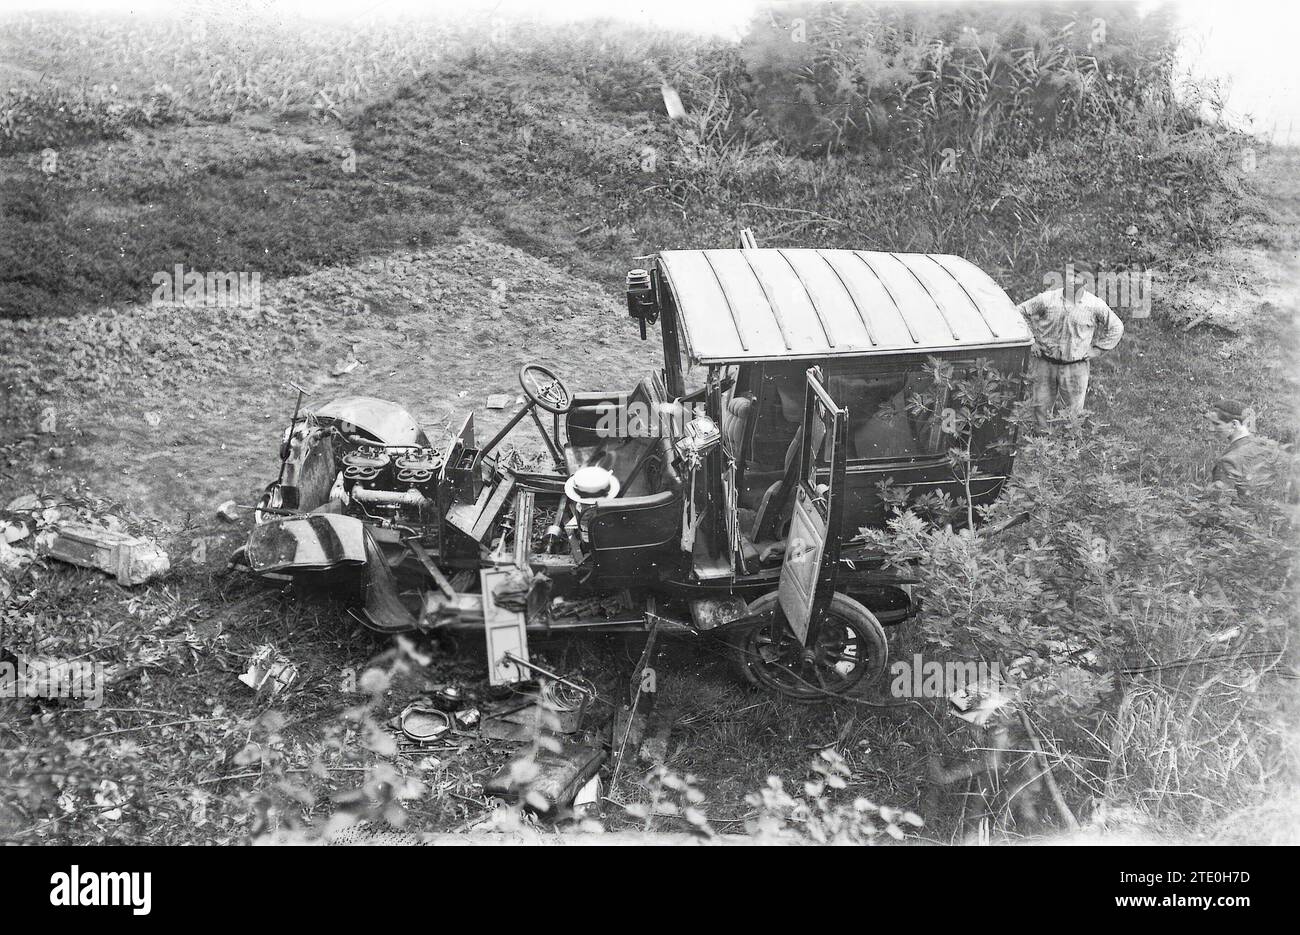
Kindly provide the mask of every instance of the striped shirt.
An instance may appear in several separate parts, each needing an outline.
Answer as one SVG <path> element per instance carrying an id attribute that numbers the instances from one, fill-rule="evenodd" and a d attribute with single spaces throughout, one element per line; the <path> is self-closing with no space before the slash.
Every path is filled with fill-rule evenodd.
<path id="1" fill-rule="evenodd" d="M 1103 300 L 1089 292 L 1079 290 L 1073 303 L 1066 303 L 1063 288 L 1042 292 L 1017 306 L 1033 331 L 1036 353 L 1068 363 L 1088 359 L 1090 349 L 1110 350 L 1118 344 L 1124 332 L 1123 322 Z"/>

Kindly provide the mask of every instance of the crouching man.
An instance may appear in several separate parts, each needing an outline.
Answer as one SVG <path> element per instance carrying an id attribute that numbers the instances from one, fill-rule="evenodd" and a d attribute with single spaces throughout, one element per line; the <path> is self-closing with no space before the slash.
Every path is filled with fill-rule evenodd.
<path id="1" fill-rule="evenodd" d="M 1276 441 L 1253 433 L 1255 410 L 1233 399 L 1218 399 L 1206 413 L 1206 418 L 1226 447 L 1214 464 L 1212 471 L 1212 485 L 1235 496 L 1255 496 L 1271 493 L 1282 493 L 1289 496 L 1290 464 L 1291 454 Z"/>
<path id="2" fill-rule="evenodd" d="M 1030 363 L 1031 399 L 1035 421 L 1040 428 L 1046 428 L 1058 401 L 1067 416 L 1077 416 L 1083 408 L 1089 381 L 1090 361 L 1118 345 L 1124 332 L 1124 324 L 1104 301 L 1088 290 L 1093 282 L 1091 267 L 1071 263 L 1066 265 L 1061 288 L 1045 291 L 1018 305 L 1033 334 L 1034 342 Z"/>

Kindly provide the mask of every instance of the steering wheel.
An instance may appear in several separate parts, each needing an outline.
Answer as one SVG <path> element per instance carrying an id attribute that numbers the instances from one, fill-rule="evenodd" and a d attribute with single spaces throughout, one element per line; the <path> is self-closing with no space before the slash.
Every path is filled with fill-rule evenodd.
<path id="1" fill-rule="evenodd" d="M 536 364 L 526 364 L 519 370 L 519 381 L 524 392 L 533 403 L 545 410 L 557 415 L 566 414 L 573 408 L 573 397 L 567 388 L 553 372 L 544 366 Z"/>

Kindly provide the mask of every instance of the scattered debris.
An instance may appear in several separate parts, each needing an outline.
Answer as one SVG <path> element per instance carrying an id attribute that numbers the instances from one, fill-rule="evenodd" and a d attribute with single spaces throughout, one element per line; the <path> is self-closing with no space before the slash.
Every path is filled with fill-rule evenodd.
<path id="1" fill-rule="evenodd" d="M 661 93 L 665 108 L 670 120 L 677 121 L 686 120 L 688 115 L 680 96 L 676 89 L 665 81 L 661 85 Z"/>
<path id="2" fill-rule="evenodd" d="M 218 518 L 230 522 L 237 522 L 240 517 L 235 500 L 226 500 L 217 507 L 216 514 Z"/>
<path id="3" fill-rule="evenodd" d="M 20 541 L 29 535 L 30 531 L 26 523 L 20 522 L 16 522 L 0 521 L 0 539 L 9 544 Z"/>
<path id="4" fill-rule="evenodd" d="M 452 718 L 445 712 L 441 711 L 424 701 L 416 701 L 408 705 L 399 715 L 398 726 L 407 737 L 420 743 L 429 743 L 440 739 L 452 730 Z"/>
<path id="5" fill-rule="evenodd" d="M 559 741 L 557 749 L 526 749 L 506 763 L 484 786 L 485 794 L 520 799 L 536 810 L 544 812 L 564 808 L 573 803 L 578 794 L 597 773 L 607 756 L 601 747 L 570 741 Z"/>
<path id="6" fill-rule="evenodd" d="M 332 377 L 340 377 L 349 374 L 359 366 L 360 361 L 354 358 L 350 359 L 344 358 L 335 363 L 330 372 Z"/>
<path id="7" fill-rule="evenodd" d="M 25 552 L 13 548 L 5 541 L 0 538 L 0 571 L 15 571 L 30 560 L 30 555 Z"/>
<path id="8" fill-rule="evenodd" d="M 155 428 L 159 426 L 161 422 L 161 415 L 156 411 L 145 411 L 143 418 L 150 427 Z"/>
<path id="9" fill-rule="evenodd" d="M 576 733 L 580 729 L 585 713 L 584 709 L 561 711 L 548 710 L 547 706 L 539 702 L 537 695 L 530 694 L 521 696 L 515 696 L 489 706 L 483 711 L 479 725 L 480 736 L 486 739 L 513 741 L 531 741 L 543 726 L 562 734 Z"/>
<path id="10" fill-rule="evenodd" d="M 99 816 L 105 820 L 116 821 L 122 817 L 123 813 L 122 807 L 127 801 L 127 796 L 118 784 L 112 780 L 104 779 L 99 782 L 94 792 L 94 800 Z"/>
<path id="11" fill-rule="evenodd" d="M 510 394 L 500 393 L 495 394 L 491 394 L 487 397 L 486 406 L 488 409 L 499 410 L 505 409 L 510 403 Z"/>
<path id="12" fill-rule="evenodd" d="M 464 701 L 464 694 L 458 686 L 445 686 L 434 690 L 433 695 L 434 700 L 441 711 L 454 712 L 460 708 Z"/>
<path id="13" fill-rule="evenodd" d="M 595 687 L 589 680 L 581 676 L 575 675 L 562 681 L 557 679 L 543 679 L 540 684 L 539 696 L 543 704 L 549 709 L 559 713 L 580 712 L 584 710 L 588 702 L 596 697 Z"/>
<path id="14" fill-rule="evenodd" d="M 481 718 L 480 712 L 477 708 L 471 707 L 457 712 L 454 716 L 455 723 L 460 730 L 471 730 L 479 725 Z"/>
<path id="15" fill-rule="evenodd" d="M 983 682 L 957 689 L 948 694 L 950 713 L 963 720 L 982 727 L 998 711 L 1015 700 L 1014 695 L 1002 691 L 1000 684 L 992 682 Z"/>
<path id="16" fill-rule="evenodd" d="M 64 524 L 48 529 L 37 536 L 36 545 L 39 554 L 84 567 L 95 568 L 116 576 L 118 583 L 124 585 L 138 585 L 167 572 L 170 566 L 168 556 L 158 545 L 148 540 L 112 530 L 81 524 Z"/>
<path id="17" fill-rule="evenodd" d="M 290 660 L 271 645 L 265 644 L 257 647 L 251 659 L 249 671 L 237 677 L 241 682 L 258 692 L 269 691 L 270 696 L 274 697 L 294 683 L 298 675 L 297 667 Z"/>
<path id="18" fill-rule="evenodd" d="M 10 501 L 5 507 L 5 512 L 32 512 L 42 509 L 46 504 L 41 498 L 35 494 L 24 494 Z"/>
<path id="19" fill-rule="evenodd" d="M 603 789 L 599 774 L 591 778 L 578 792 L 573 803 L 573 809 L 576 819 L 596 819 L 600 817 L 602 812 L 601 804 L 603 797 Z"/>

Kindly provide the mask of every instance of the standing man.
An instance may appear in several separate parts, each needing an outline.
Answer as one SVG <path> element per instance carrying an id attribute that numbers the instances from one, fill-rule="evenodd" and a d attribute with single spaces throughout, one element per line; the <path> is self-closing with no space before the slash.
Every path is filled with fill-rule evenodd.
<path id="1" fill-rule="evenodd" d="M 1124 324 L 1104 301 L 1088 290 L 1093 282 L 1091 267 L 1067 263 L 1061 288 L 1045 291 L 1020 304 L 1019 309 L 1026 319 L 1034 336 L 1030 368 L 1031 398 L 1035 419 L 1040 428 L 1046 428 L 1053 409 L 1059 400 L 1068 416 L 1075 416 L 1083 409 L 1089 378 L 1090 360 L 1115 347 L 1123 336 Z"/>
<path id="2" fill-rule="evenodd" d="M 1287 476 L 1287 456 L 1279 444 L 1271 439 L 1254 434 L 1250 428 L 1254 421 L 1254 410 L 1235 400 L 1220 398 L 1205 414 L 1220 439 L 1227 443 L 1227 447 L 1214 464 L 1211 481 L 1215 487 L 1240 495 L 1256 494 L 1277 487 Z"/>

